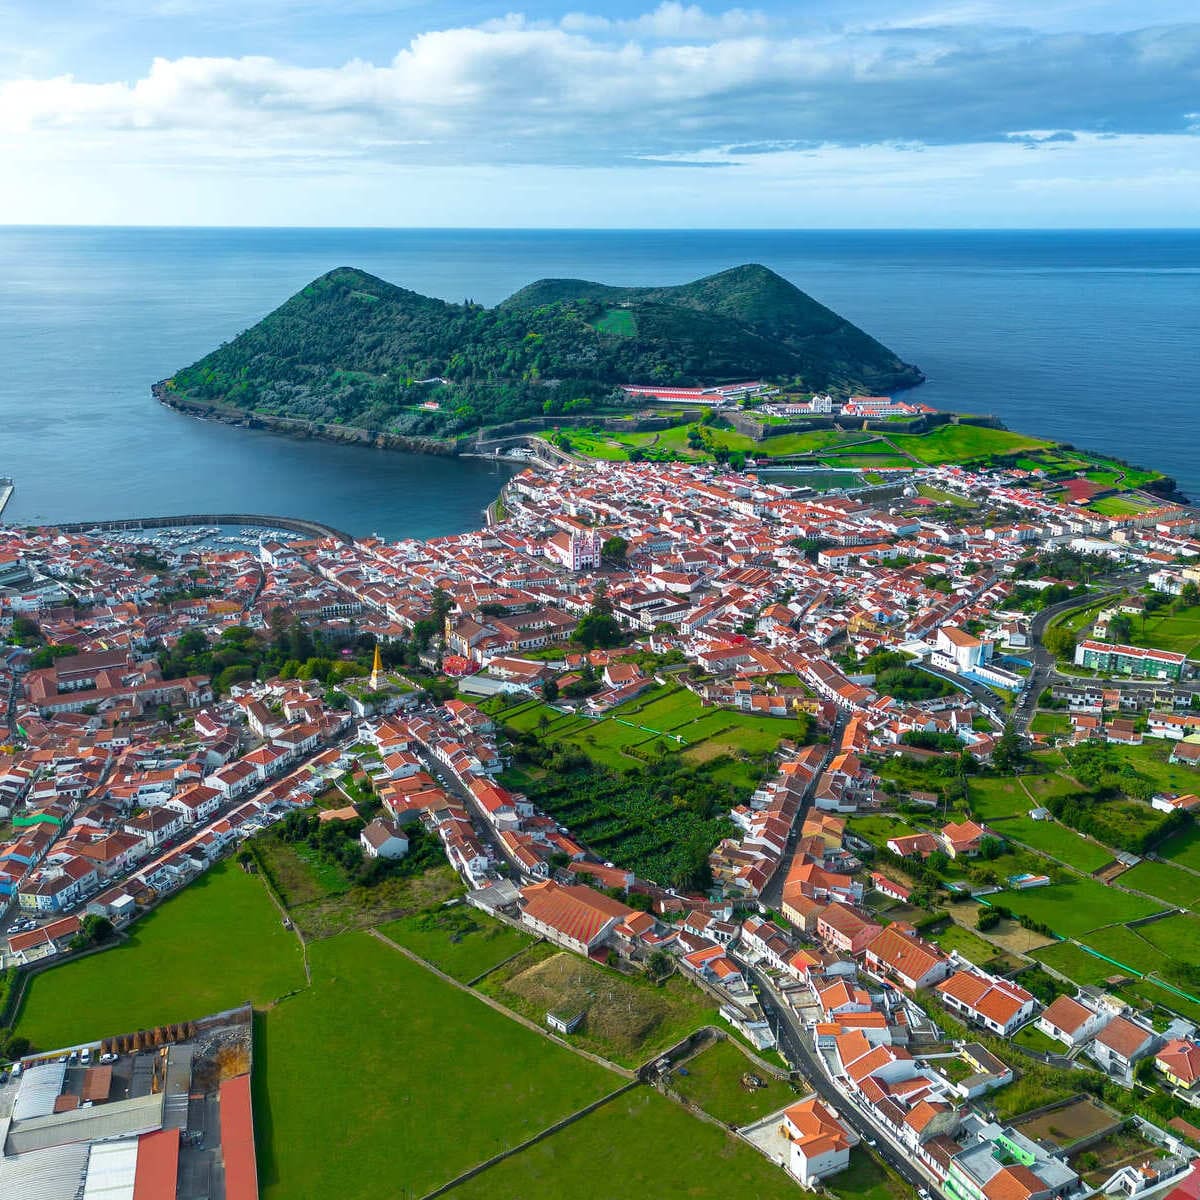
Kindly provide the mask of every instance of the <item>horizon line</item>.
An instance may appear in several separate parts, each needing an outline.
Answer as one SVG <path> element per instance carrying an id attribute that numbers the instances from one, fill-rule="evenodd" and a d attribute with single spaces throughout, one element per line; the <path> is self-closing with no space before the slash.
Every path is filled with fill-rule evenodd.
<path id="1" fill-rule="evenodd" d="M 965 234 L 974 233 L 1200 233 L 1200 225 L 1139 225 L 1005 226 L 999 225 L 921 226 L 571 226 L 535 225 L 490 226 L 484 225 L 335 225 L 277 224 L 63 223 L 0 222 L 0 231 L 110 230 L 359 232 L 472 233 L 723 234 L 754 234 L 909 233 Z"/>

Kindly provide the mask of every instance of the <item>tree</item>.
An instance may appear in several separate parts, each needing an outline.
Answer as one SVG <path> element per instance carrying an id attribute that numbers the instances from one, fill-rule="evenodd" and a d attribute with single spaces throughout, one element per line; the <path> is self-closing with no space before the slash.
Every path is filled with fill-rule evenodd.
<path id="1" fill-rule="evenodd" d="M 547 703 L 551 703 L 558 698 L 559 690 L 557 682 L 552 678 L 547 678 L 542 682 L 541 689 L 541 693 L 542 697 Z"/>
<path id="2" fill-rule="evenodd" d="M 1027 756 L 1023 743 L 1015 728 L 1008 723 L 996 743 L 991 759 L 997 770 L 1003 773 L 1015 773 L 1024 763 Z"/>
<path id="3" fill-rule="evenodd" d="M 1132 637 L 1133 631 L 1132 623 L 1128 615 L 1119 612 L 1108 623 L 1108 640 L 1127 645 Z"/>
<path id="4" fill-rule="evenodd" d="M 1193 581 L 1187 581 L 1183 586 L 1179 598 L 1180 607 L 1189 608 L 1200 605 L 1200 585 Z"/>
<path id="5" fill-rule="evenodd" d="M 628 547 L 628 541 L 623 537 L 617 535 L 606 539 L 602 546 L 602 557 L 618 563 L 625 563 Z"/>
<path id="6" fill-rule="evenodd" d="M 430 607 L 432 619 L 437 623 L 439 633 L 444 629 L 445 621 L 453 606 L 453 600 L 445 590 L 438 585 L 431 594 Z"/>
<path id="7" fill-rule="evenodd" d="M 611 615 L 614 607 L 608 597 L 607 581 L 601 579 L 596 584 L 593 593 L 590 611 L 591 615 Z"/>
<path id="8" fill-rule="evenodd" d="M 981 906 L 977 911 L 976 925 L 978 930 L 983 931 L 989 930 L 997 926 L 1000 922 L 1002 918 L 1001 913 L 995 909 Z"/>
<path id="9" fill-rule="evenodd" d="M 650 978 L 657 980 L 663 980 L 673 973 L 675 966 L 674 961 L 670 955 L 661 950 L 654 950 L 647 959 L 646 970 Z"/>
<path id="10" fill-rule="evenodd" d="M 1062 625 L 1049 627 L 1042 636 L 1042 641 L 1045 649 L 1059 659 L 1064 660 L 1073 658 L 1076 644 L 1075 632 Z"/>

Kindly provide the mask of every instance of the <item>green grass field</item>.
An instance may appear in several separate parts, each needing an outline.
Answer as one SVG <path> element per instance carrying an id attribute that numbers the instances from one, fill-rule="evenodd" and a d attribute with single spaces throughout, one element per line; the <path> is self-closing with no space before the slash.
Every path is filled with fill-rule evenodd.
<path id="1" fill-rule="evenodd" d="M 1094 872 L 1113 860 L 1111 851 L 1053 820 L 1034 820 L 1028 816 L 994 819 L 993 826 L 996 834 L 1019 842 L 1086 873 Z"/>
<path id="2" fill-rule="evenodd" d="M 593 327 L 602 332 L 622 336 L 636 336 L 637 329 L 636 320 L 632 312 L 623 308 L 614 308 L 606 311 L 595 321 Z"/>
<path id="3" fill-rule="evenodd" d="M 957 924 L 952 921 L 943 932 L 932 936 L 931 940 L 948 953 L 956 951 L 976 965 L 982 966 L 1003 953 L 976 933 Z"/>
<path id="4" fill-rule="evenodd" d="M 219 864 L 133 926 L 128 941 L 102 953 L 50 969 L 31 980 L 15 1027 L 38 1048 L 48 1049 L 207 1015 L 250 1001 L 262 1005 L 305 983 L 297 937 L 285 929 L 261 879 L 229 863 Z"/>
<path id="5" fill-rule="evenodd" d="M 844 1171 L 830 1177 L 822 1185 L 840 1200 L 910 1200 L 912 1195 L 911 1188 L 875 1158 L 865 1146 L 860 1146 L 851 1151 L 850 1165 Z"/>
<path id="6" fill-rule="evenodd" d="M 265 1014 L 255 1046 L 255 1110 L 260 1182 L 265 1199 L 311 1196 L 358 1200 L 422 1194 L 461 1171 L 524 1138 L 618 1086 L 621 1078 L 529 1031 L 365 933 L 351 933 L 312 945 L 313 986 Z M 313 1122 L 336 1121 L 336 1153 Z"/>
<path id="7" fill-rule="evenodd" d="M 1008 454 L 1047 447 L 1050 443 L 1043 440 L 1007 431 L 982 426 L 946 424 L 924 435 L 896 434 L 889 437 L 898 449 L 930 465 L 954 462 L 963 462 L 996 454 Z"/>
<path id="8" fill-rule="evenodd" d="M 1181 794 L 1195 792 L 1200 785 L 1200 773 L 1193 768 L 1177 764 L 1172 766 L 1168 760 L 1174 743 L 1164 739 L 1149 739 L 1139 746 L 1113 746 L 1112 750 L 1121 761 L 1129 763 L 1136 771 L 1152 782 L 1156 790 Z"/>
<path id="9" fill-rule="evenodd" d="M 604 1200 L 642 1196 L 656 1200 L 793 1200 L 800 1194 L 795 1181 L 753 1149 L 707 1123 L 691 1117 L 682 1107 L 644 1086 L 622 1096 L 560 1132 L 476 1176 L 450 1193 L 453 1200 L 544 1200 L 568 1194 L 573 1200 Z M 891 1200 L 891 1193 L 850 1193 L 846 1200 Z"/>
<path id="10" fill-rule="evenodd" d="M 1016 915 L 1027 915 L 1062 936 L 1078 936 L 1105 925 L 1120 924 L 1149 915 L 1162 909 L 1161 903 L 1116 891 L 1094 880 L 1081 878 L 1024 891 L 1004 891 L 988 898 L 993 902 L 1009 909 Z"/>
<path id="11" fill-rule="evenodd" d="M 460 905 L 456 908 L 402 918 L 379 927 L 382 933 L 460 981 L 469 982 L 511 956 L 527 948 L 534 940 L 531 936 L 487 916 L 472 908 Z"/>
<path id="12" fill-rule="evenodd" d="M 1192 824 L 1161 842 L 1155 850 L 1163 858 L 1182 865 L 1200 871 L 1200 826 Z"/>
<path id="13" fill-rule="evenodd" d="M 1087 946 L 1135 971 L 1145 974 L 1160 970 L 1167 960 L 1166 956 L 1135 929 L 1124 926 L 1112 926 L 1095 930 L 1088 934 L 1084 940 Z M 1152 928 L 1151 924 L 1141 928 Z"/>
<path id="14" fill-rule="evenodd" d="M 1101 515 L 1112 516 L 1125 516 L 1142 512 L 1152 507 L 1150 503 L 1130 494 L 1119 494 L 1101 498 L 1093 501 L 1088 505 L 1089 509 Z"/>
<path id="15" fill-rule="evenodd" d="M 1119 877 L 1119 884 L 1158 898 L 1173 906 L 1184 907 L 1193 907 L 1200 898 L 1200 876 L 1167 863 L 1143 861 Z"/>
<path id="16" fill-rule="evenodd" d="M 1187 655 L 1194 659 L 1200 658 L 1200 606 L 1193 606 L 1176 613 L 1170 612 L 1148 617 L 1143 628 L 1140 618 L 1134 622 L 1132 642 L 1136 645 Z"/>
<path id="17" fill-rule="evenodd" d="M 972 776 L 967 778 L 971 808 L 976 818 L 985 821 L 995 820 L 999 818 L 1026 814 L 1035 805 L 1016 778 L 1011 776 Z"/>
<path id="18" fill-rule="evenodd" d="M 807 716 L 765 717 L 705 705 L 686 688 L 671 685 L 652 689 L 597 719 L 562 713 L 539 701 L 526 700 L 509 707 L 489 707 L 500 722 L 522 732 L 536 732 L 545 742 L 569 744 L 600 764 L 620 771 L 641 768 L 645 763 L 622 750 L 635 746 L 645 749 L 653 747 L 682 755 L 686 761 L 700 763 L 725 754 L 761 755 L 772 752 L 784 737 L 804 741 L 808 726 Z M 742 763 L 731 764 L 729 781 L 746 788 L 757 781 Z"/>
<path id="19" fill-rule="evenodd" d="M 685 1076 L 677 1070 L 672 1075 L 671 1086 L 688 1100 L 719 1120 L 739 1126 L 748 1124 L 795 1101 L 796 1096 L 789 1084 L 764 1075 L 729 1040 L 717 1042 L 687 1063 Z M 767 1087 L 748 1090 L 741 1085 L 742 1077 L 748 1073 L 755 1074 L 766 1083 Z"/>
<path id="20" fill-rule="evenodd" d="M 1038 711 L 1033 718 L 1030 728 L 1033 732 L 1053 735 L 1068 734 L 1071 729 L 1070 717 L 1066 713 L 1047 711 Z"/>
<path id="21" fill-rule="evenodd" d="M 1108 964 L 1088 953 L 1073 943 L 1064 941 L 1033 951 L 1031 956 L 1036 960 L 1056 969 L 1081 986 L 1098 986 L 1108 977 L 1119 972 L 1117 967 Z"/>
<path id="22" fill-rule="evenodd" d="M 1176 959 L 1194 964 L 1200 964 L 1200 919 L 1192 914 L 1179 914 L 1139 927 L 1139 934 L 1164 954 Z"/>

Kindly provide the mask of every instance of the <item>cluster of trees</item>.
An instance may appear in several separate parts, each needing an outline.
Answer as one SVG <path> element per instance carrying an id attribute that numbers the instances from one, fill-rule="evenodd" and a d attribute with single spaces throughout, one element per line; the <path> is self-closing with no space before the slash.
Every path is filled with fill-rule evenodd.
<path id="1" fill-rule="evenodd" d="M 1066 547 L 1058 547 L 1048 551 L 1039 550 L 1036 555 L 1021 559 L 1014 565 L 1013 576 L 1017 580 L 1048 577 L 1062 580 L 1070 580 L 1080 583 L 1087 583 L 1096 575 L 1111 567 L 1111 562 L 1103 556 L 1083 554 Z M 1067 599 L 1072 593 L 1068 590 L 1060 599 Z"/>
<path id="2" fill-rule="evenodd" d="M 115 931 L 111 921 L 100 915 L 91 914 L 84 917 L 81 922 L 81 929 L 71 940 L 69 949 L 77 951 L 90 948 L 98 945 L 102 945 L 113 938 Z"/>
<path id="3" fill-rule="evenodd" d="M 593 763 L 585 755 L 559 747 L 548 753 L 534 737 L 525 736 L 514 745 L 519 758 L 545 767 L 545 774 L 524 787 L 531 801 L 571 828 L 592 848 L 642 877 L 668 887 L 702 889 L 712 884 L 707 856 L 720 839 L 733 833 L 727 810 L 735 800 L 732 788 L 714 778 L 714 764 L 691 767 L 672 754 L 623 774 Z"/>
<path id="4" fill-rule="evenodd" d="M 306 812 L 292 812 L 270 832 L 261 836 L 276 837 L 287 843 L 304 845 L 323 861 L 339 869 L 346 879 L 348 886 L 374 886 L 386 879 L 420 874 L 444 861 L 443 850 L 436 836 L 430 834 L 418 823 L 407 827 L 405 834 L 409 841 L 409 853 L 401 859 L 364 857 L 359 838 L 365 821 L 320 821 L 316 815 Z"/>
<path id="5" fill-rule="evenodd" d="M 346 679 L 368 675 L 376 646 L 373 635 L 363 635 L 350 645 L 351 657 L 345 657 L 343 650 L 297 620 L 287 622 L 278 610 L 272 616 L 270 630 L 264 634 L 243 626 L 228 627 L 212 642 L 202 630 L 187 630 L 172 647 L 159 646 L 158 659 L 166 679 L 198 674 L 212 678 L 216 692 L 223 693 L 236 683 L 274 677 L 314 680 L 336 690 Z M 412 638 L 380 644 L 380 655 L 385 666 L 417 669 L 423 652 L 441 631 L 450 600 L 439 588 L 432 594 L 430 615 L 416 623 Z"/>
<path id="6" fill-rule="evenodd" d="M 597 583 L 589 611 L 580 621 L 571 638 L 572 642 L 587 649 L 608 648 L 619 645 L 626 639 L 626 635 L 614 616 L 612 602 L 608 599 L 606 582 L 602 579 Z"/>

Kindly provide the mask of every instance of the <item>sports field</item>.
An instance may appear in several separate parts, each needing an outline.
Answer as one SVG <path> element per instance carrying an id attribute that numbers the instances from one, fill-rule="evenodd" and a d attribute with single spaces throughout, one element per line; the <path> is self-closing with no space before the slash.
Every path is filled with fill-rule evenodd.
<path id="1" fill-rule="evenodd" d="M 443 981 L 367 933 L 354 932 L 312 945 L 313 986 L 274 1008 L 259 1021 L 255 1049 L 255 1112 L 261 1191 L 267 1200 L 305 1196 L 360 1200 L 422 1194 L 466 1168 L 519 1141 L 620 1085 L 620 1077 L 558 1046 Z"/>
<path id="2" fill-rule="evenodd" d="M 295 934 L 285 930 L 261 879 L 228 862 L 218 865 L 133 926 L 128 940 L 110 950 L 52 968 L 31 980 L 15 1028 L 38 1048 L 48 1049 L 207 1015 L 251 1001 L 261 1006 L 304 984 L 301 951 Z"/>

